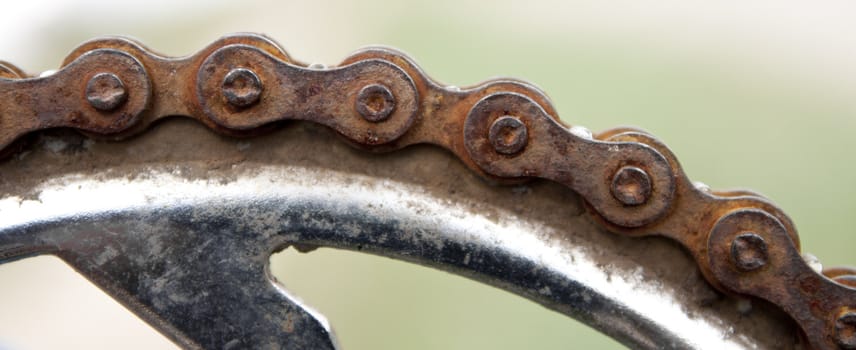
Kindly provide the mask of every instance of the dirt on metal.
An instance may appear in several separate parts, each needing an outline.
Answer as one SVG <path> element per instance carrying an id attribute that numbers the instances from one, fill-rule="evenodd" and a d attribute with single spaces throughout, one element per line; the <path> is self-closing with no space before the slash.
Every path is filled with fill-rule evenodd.
<path id="1" fill-rule="evenodd" d="M 97 39 L 75 48 L 55 75 L 26 79 L 19 68 L 0 62 L 0 126 L 0 149 L 6 149 L 32 132 L 69 127 L 96 139 L 122 140 L 151 129 L 152 124 L 168 116 L 190 117 L 225 136 L 257 136 L 269 133 L 288 121 L 305 121 L 329 127 L 355 147 L 379 152 L 397 150 L 416 144 L 432 144 L 451 152 L 466 166 L 487 180 L 518 185 L 534 177 L 549 180 L 578 194 L 591 218 L 608 230 L 628 236 L 666 236 L 689 251 L 704 278 L 721 293 L 759 297 L 778 306 L 799 324 L 810 346 L 817 349 L 852 348 L 851 313 L 856 305 L 856 291 L 849 282 L 853 274 L 826 277 L 803 260 L 795 227 L 786 214 L 768 200 L 751 192 L 714 192 L 692 184 L 668 148 L 652 136 L 638 130 L 614 129 L 590 137 L 573 132 L 558 119 L 558 114 L 545 94 L 526 82 L 496 79 L 465 90 L 442 86 L 429 79 L 409 57 L 388 48 L 371 48 L 355 53 L 336 66 L 318 68 L 295 61 L 273 41 L 260 35 L 244 34 L 224 37 L 193 55 L 181 58 L 166 58 L 124 37 Z M 734 258 L 734 249 L 742 257 L 749 232 L 756 247 L 764 245 L 767 258 L 749 263 Z M 250 156 L 232 149 L 207 160 L 214 168 L 252 160 Z M 4 187 L 22 185 L 34 181 L 12 171 L 2 173 Z M 123 155 L 96 166 L 122 166 L 139 159 Z M 59 152 L 73 152 L 78 148 L 94 147 L 90 139 L 81 139 L 80 146 L 53 146 Z M 166 159 L 182 156 L 199 159 L 194 155 L 164 149 Z M 42 165 L 33 165 L 29 174 L 51 172 Z M 20 160 L 27 153 L 4 151 Z M 362 160 L 369 156 L 350 151 L 351 156 Z M 63 156 L 67 163 L 74 157 Z"/>

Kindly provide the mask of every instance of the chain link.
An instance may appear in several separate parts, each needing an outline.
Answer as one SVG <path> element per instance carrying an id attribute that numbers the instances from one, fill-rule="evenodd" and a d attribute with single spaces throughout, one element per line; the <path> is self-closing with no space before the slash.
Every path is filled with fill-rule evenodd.
<path id="1" fill-rule="evenodd" d="M 28 77 L 13 65 L 0 61 L 0 150 L 8 154 L 19 148 L 23 136 L 34 131 L 58 127 L 74 128 L 98 138 L 121 139 L 141 132 L 160 118 L 178 115 L 196 119 L 219 133 L 235 136 L 250 136 L 266 132 L 285 120 L 302 120 L 320 123 L 335 130 L 354 145 L 376 151 L 389 151 L 424 142 L 447 148 L 478 174 L 500 181 L 516 182 L 529 178 L 543 178 L 564 184 L 582 195 L 593 217 L 612 232 L 632 236 L 662 235 L 681 243 L 693 256 L 707 281 L 724 293 L 752 295 L 776 304 L 798 322 L 810 346 L 817 349 L 856 349 L 856 269 L 840 268 L 817 272 L 800 255 L 799 240 L 793 223 L 777 206 L 751 191 L 717 192 L 691 183 L 672 152 L 660 141 L 643 131 L 625 128 L 610 130 L 594 135 L 571 130 L 562 123 L 546 95 L 528 83 L 508 79 L 491 81 L 466 89 L 443 86 L 431 80 L 410 58 L 389 48 L 368 48 L 353 54 L 336 67 L 310 67 L 294 60 L 271 39 L 255 34 L 238 34 L 224 37 L 190 57 L 166 58 L 126 38 L 103 38 L 84 43 L 72 52 L 55 74 L 44 77 Z"/>

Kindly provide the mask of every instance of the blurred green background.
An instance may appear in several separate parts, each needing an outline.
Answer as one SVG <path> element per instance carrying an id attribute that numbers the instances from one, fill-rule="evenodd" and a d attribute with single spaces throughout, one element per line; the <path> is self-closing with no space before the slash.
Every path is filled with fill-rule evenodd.
<path id="1" fill-rule="evenodd" d="M 67 52 L 86 39 L 105 34 L 129 35 L 168 55 L 187 55 L 228 32 L 249 31 L 269 34 L 299 60 L 334 64 L 361 46 L 375 44 L 393 45 L 412 55 L 431 76 L 450 85 L 467 86 L 497 75 L 527 79 L 548 92 L 565 122 L 598 130 L 624 125 L 640 126 L 661 138 L 678 155 L 690 176 L 715 188 L 749 187 L 770 197 L 792 216 L 801 233 L 804 250 L 818 256 L 825 265 L 856 264 L 856 258 L 850 252 L 856 242 L 849 220 L 854 210 L 856 170 L 853 161 L 856 125 L 856 5 L 847 2 L 719 1 L 508 1 L 435 0 L 427 3 L 403 1 L 210 1 L 201 3 L 152 0 L 141 2 L 57 1 L 34 0 L 4 3 L 0 34 L 0 56 L 32 73 L 56 68 Z M 380 258 L 323 249 L 303 256 L 290 250 L 272 259 L 274 272 L 286 286 L 330 318 L 345 349 L 512 349 L 621 348 L 616 343 L 575 322 L 515 296 L 449 274 Z M 0 348 L 25 349 L 56 348 L 168 348 L 173 346 L 54 258 L 34 258 L 0 267 Z"/>

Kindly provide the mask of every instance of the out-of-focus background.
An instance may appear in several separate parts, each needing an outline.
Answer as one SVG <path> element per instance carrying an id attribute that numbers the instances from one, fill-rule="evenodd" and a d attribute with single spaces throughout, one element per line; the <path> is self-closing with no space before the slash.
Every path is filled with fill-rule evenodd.
<path id="1" fill-rule="evenodd" d="M 448 84 L 466 86 L 501 74 L 535 82 L 551 96 L 564 121 L 598 130 L 629 124 L 643 127 L 665 141 L 679 157 L 690 176 L 717 188 L 749 187 L 768 195 L 789 213 L 800 229 L 804 250 L 817 255 L 825 265 L 856 264 L 856 236 L 851 225 L 856 206 L 856 156 L 852 155 L 856 140 L 856 4 L 846 1 L 654 1 L 436 0 L 426 3 L 388 0 L 240 1 L 187 2 L 156 0 L 134 2 L 26 0 L 0 4 L 0 57 L 33 73 L 56 68 L 65 55 L 80 42 L 104 34 L 131 35 L 166 55 L 189 55 L 224 34 L 239 31 L 263 32 L 278 40 L 290 54 L 303 61 L 335 64 L 357 48 L 371 44 L 393 45 L 412 55 L 431 76 Z M 616 343 L 573 321 L 515 296 L 449 274 L 376 257 L 322 249 L 304 256 L 288 251 L 272 258 L 272 269 L 284 284 L 330 318 L 345 349 L 514 349 L 621 348 Z M 0 266 L 0 349 L 97 348 L 151 349 L 175 347 L 55 258 L 40 257 Z"/>

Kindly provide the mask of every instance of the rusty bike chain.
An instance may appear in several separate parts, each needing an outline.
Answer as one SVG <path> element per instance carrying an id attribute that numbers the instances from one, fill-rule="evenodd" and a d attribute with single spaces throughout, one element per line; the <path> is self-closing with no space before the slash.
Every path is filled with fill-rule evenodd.
<path id="1" fill-rule="evenodd" d="M 95 39 L 75 48 L 55 73 L 32 78 L 11 64 L 0 62 L 0 151 L 9 155 L 20 147 L 21 137 L 35 131 L 59 127 L 72 128 L 94 137 L 118 140 L 142 132 L 156 120 L 169 116 L 188 116 L 225 135 L 252 136 L 275 128 L 281 121 L 301 120 L 319 123 L 335 130 L 354 146 L 376 151 L 389 151 L 424 142 L 447 148 L 478 174 L 499 182 L 517 182 L 536 177 L 562 183 L 581 195 L 593 217 L 610 231 L 630 236 L 662 235 L 678 242 L 692 254 L 706 280 L 723 293 L 760 297 L 780 307 L 798 323 L 812 349 L 856 349 L 856 268 L 835 268 L 817 272 L 801 257 L 797 232 L 789 217 L 767 199 L 749 191 L 715 192 L 691 182 L 670 150 L 656 138 L 640 130 L 621 127 L 594 135 L 562 123 L 547 96 L 529 83 L 502 78 L 465 89 L 443 86 L 432 80 L 407 56 L 390 48 L 366 48 L 351 55 L 337 66 L 307 65 L 291 58 L 277 43 L 259 34 L 236 34 L 222 38 L 193 55 L 180 58 L 165 57 L 132 40 L 118 37 Z"/>

